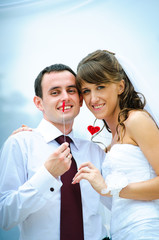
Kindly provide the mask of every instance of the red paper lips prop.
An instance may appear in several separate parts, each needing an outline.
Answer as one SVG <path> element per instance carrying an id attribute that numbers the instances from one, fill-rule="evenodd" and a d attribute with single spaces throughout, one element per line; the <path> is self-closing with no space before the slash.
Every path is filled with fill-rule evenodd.
<path id="1" fill-rule="evenodd" d="M 100 129 L 100 127 L 99 126 L 95 126 L 95 127 L 91 125 L 90 124 L 87 128 L 88 130 L 91 134 L 92 135 L 93 135 L 99 131 Z"/>

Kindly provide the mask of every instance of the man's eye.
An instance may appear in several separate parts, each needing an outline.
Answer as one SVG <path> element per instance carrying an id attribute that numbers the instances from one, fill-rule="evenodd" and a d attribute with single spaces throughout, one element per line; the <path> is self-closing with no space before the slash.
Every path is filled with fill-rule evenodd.
<path id="1" fill-rule="evenodd" d="M 77 89 L 73 88 L 72 88 L 67 91 L 70 93 L 76 93 L 77 91 Z"/>
<path id="2" fill-rule="evenodd" d="M 58 91 L 55 91 L 51 92 L 51 95 L 58 95 L 59 92 Z"/>

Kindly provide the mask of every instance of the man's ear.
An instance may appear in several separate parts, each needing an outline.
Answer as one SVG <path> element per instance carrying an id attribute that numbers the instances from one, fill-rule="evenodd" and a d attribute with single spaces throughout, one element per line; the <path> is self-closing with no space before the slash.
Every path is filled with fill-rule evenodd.
<path id="1" fill-rule="evenodd" d="M 83 103 L 83 96 L 81 95 L 79 96 L 80 100 L 80 107 L 82 107 Z"/>
<path id="2" fill-rule="evenodd" d="M 43 110 L 42 98 L 38 97 L 39 96 L 34 96 L 33 100 L 35 105 L 36 105 L 36 106 L 40 111 L 44 111 Z"/>
<path id="3" fill-rule="evenodd" d="M 118 94 L 120 95 L 124 92 L 125 88 L 125 81 L 123 79 L 119 82 L 118 89 Z"/>

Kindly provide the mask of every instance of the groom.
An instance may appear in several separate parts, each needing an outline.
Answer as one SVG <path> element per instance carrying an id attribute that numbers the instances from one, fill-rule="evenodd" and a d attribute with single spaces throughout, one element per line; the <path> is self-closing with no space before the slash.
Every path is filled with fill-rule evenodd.
<path id="1" fill-rule="evenodd" d="M 76 214 L 74 222 L 71 226 L 67 225 L 74 213 L 72 204 L 67 203 L 63 208 L 63 203 L 69 195 L 71 184 L 66 184 L 69 181 L 63 182 L 62 177 L 67 175 L 72 167 L 72 163 L 78 166 L 85 161 L 90 161 L 99 169 L 101 169 L 101 164 L 105 157 L 105 153 L 95 144 L 89 141 L 75 138 L 73 129 L 72 131 L 74 119 L 78 114 L 82 105 L 82 97 L 79 93 L 76 86 L 76 75 L 68 66 L 61 64 L 56 64 L 45 68 L 39 74 L 35 81 L 35 93 L 34 102 L 36 106 L 43 114 L 43 118 L 38 127 L 32 131 L 25 131 L 12 135 L 5 143 L 1 152 L 0 167 L 1 171 L 0 174 L 0 226 L 6 230 L 18 225 L 20 230 L 20 240 L 34 239 L 41 240 L 69 240 L 102 240 L 106 235 L 106 230 L 102 223 L 101 217 L 98 211 L 100 201 L 100 197 L 92 188 L 87 181 L 82 181 L 79 186 L 79 190 L 75 193 L 74 206 L 80 209 L 81 214 Z M 76 223 L 76 218 L 81 215 L 80 234 L 74 233 L 74 223 Z M 67 135 L 71 139 L 70 146 L 66 142 L 59 145 L 58 139 L 62 135 Z M 63 212 L 65 212 L 67 206 L 69 209 L 69 213 L 65 214 L 65 221 L 61 224 Z M 67 185 L 65 198 L 62 201 L 62 188 Z M 62 237 L 63 226 L 68 233 Z M 65 102 L 65 108 L 63 113 L 63 102 Z M 62 122 L 65 121 L 65 130 Z"/>

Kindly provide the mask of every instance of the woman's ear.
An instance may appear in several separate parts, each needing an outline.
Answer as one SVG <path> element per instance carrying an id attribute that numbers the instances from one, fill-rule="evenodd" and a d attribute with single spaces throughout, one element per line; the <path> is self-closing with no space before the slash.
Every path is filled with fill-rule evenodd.
<path id="1" fill-rule="evenodd" d="M 119 82 L 118 89 L 118 94 L 120 95 L 124 92 L 125 88 L 125 81 L 123 79 Z"/>
<path id="2" fill-rule="evenodd" d="M 33 100 L 35 105 L 36 105 L 36 106 L 40 111 L 44 111 L 43 110 L 42 98 L 38 97 L 39 96 L 34 96 Z"/>

